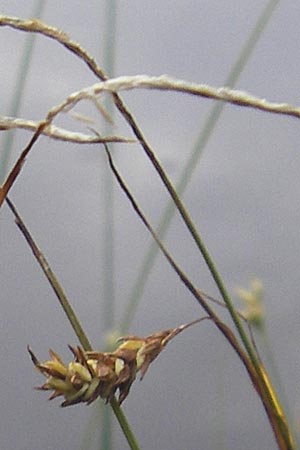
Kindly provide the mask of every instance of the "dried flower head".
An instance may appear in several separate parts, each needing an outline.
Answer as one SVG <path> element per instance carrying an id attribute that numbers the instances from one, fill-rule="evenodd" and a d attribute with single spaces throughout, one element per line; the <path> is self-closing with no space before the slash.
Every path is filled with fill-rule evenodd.
<path id="1" fill-rule="evenodd" d="M 123 402 L 127 396 L 131 386 L 136 377 L 137 372 L 140 372 L 142 379 L 152 361 L 157 357 L 168 342 L 179 333 L 188 327 L 202 320 L 202 318 L 179 327 L 158 332 L 144 338 L 136 336 L 126 336 L 118 339 L 119 345 L 114 352 L 85 351 L 80 347 L 69 347 L 73 355 L 74 359 L 66 365 L 53 350 L 49 349 L 50 360 L 41 363 L 36 357 L 32 350 L 28 347 L 31 358 L 35 366 L 46 378 L 46 382 L 36 389 L 52 391 L 50 399 L 62 396 L 64 400 L 61 405 L 63 407 L 72 405 L 82 402 L 89 404 L 100 397 L 108 403 L 117 392 L 119 405 Z"/>

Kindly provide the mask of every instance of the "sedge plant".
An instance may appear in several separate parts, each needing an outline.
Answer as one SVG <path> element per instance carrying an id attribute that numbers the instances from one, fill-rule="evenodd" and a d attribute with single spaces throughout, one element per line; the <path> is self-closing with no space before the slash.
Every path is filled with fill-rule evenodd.
<path id="1" fill-rule="evenodd" d="M 54 291 L 79 341 L 80 346 L 69 346 L 74 359 L 67 364 L 51 349 L 49 359 L 41 363 L 32 349 L 28 349 L 34 365 L 46 379 L 40 389 L 52 391 L 51 398 L 63 396 L 63 407 L 84 403 L 91 403 L 100 398 L 110 405 L 131 448 L 138 449 L 139 445 L 120 405 L 129 395 L 131 386 L 139 372 L 142 378 L 151 364 L 170 340 L 189 326 L 205 319 L 209 320 L 223 336 L 239 358 L 263 405 L 276 441 L 280 450 L 293 450 L 295 446 L 290 428 L 276 393 L 248 326 L 236 309 L 223 280 L 202 238 L 178 192 L 160 162 L 156 153 L 145 137 L 137 121 L 119 95 L 121 90 L 146 89 L 155 89 L 217 100 L 270 113 L 300 118 L 299 109 L 291 105 L 268 102 L 256 96 L 229 88 L 217 88 L 203 84 L 197 84 L 164 76 L 160 77 L 137 76 L 110 78 L 87 52 L 63 32 L 36 19 L 24 20 L 8 16 L 0 16 L 0 25 L 31 33 L 37 33 L 54 40 L 77 56 L 97 78 L 97 83 L 70 94 L 60 103 L 52 107 L 44 118 L 37 122 L 8 119 L 3 126 L 7 128 L 18 127 L 33 130 L 33 134 L 0 188 L 0 207 L 6 201 L 14 216 L 17 224 Z M 23 166 L 27 156 L 34 146 L 38 145 L 39 138 L 44 133 L 51 138 L 80 143 L 102 145 L 111 174 L 133 209 L 180 280 L 204 312 L 204 316 L 190 323 L 161 331 L 156 331 L 145 337 L 130 335 L 121 337 L 114 351 L 99 350 L 93 348 L 58 280 L 8 195 Z M 118 136 L 101 136 L 92 129 L 91 134 L 81 135 L 57 128 L 53 122 L 63 112 L 69 111 L 84 99 L 100 105 L 103 91 L 109 93 L 115 106 L 133 133 L 134 139 L 139 145 L 160 179 L 189 233 L 196 248 L 202 256 L 219 291 L 222 306 L 227 310 L 230 320 L 228 325 L 220 316 L 214 302 L 194 284 L 166 247 L 138 203 L 114 161 L 113 155 L 107 144 L 111 142 L 131 143 L 133 138 Z"/>

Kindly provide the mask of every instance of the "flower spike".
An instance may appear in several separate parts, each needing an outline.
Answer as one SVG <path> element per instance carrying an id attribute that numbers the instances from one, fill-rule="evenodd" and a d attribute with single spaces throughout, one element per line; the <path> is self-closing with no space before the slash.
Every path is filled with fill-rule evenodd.
<path id="1" fill-rule="evenodd" d="M 65 398 L 60 406 L 64 407 L 83 402 L 89 404 L 100 397 L 107 402 L 111 401 L 114 395 L 118 392 L 118 403 L 122 403 L 128 395 L 132 384 L 136 378 L 136 374 L 140 371 L 140 380 L 143 378 L 150 365 L 161 352 L 168 342 L 188 327 L 206 318 L 202 318 L 178 327 L 157 332 L 144 338 L 132 335 L 118 338 L 119 345 L 114 352 L 84 351 L 80 346 L 74 347 L 68 346 L 73 355 L 74 359 L 66 365 L 53 350 L 49 349 L 50 360 L 41 363 L 28 345 L 27 349 L 33 363 L 40 373 L 46 377 L 46 382 L 36 389 L 52 391 L 49 400 L 61 396 Z"/>

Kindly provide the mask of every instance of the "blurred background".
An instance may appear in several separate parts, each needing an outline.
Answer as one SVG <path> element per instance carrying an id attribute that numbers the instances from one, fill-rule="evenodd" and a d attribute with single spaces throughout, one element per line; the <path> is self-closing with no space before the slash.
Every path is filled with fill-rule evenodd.
<path id="1" fill-rule="evenodd" d="M 239 286 L 247 287 L 254 276 L 263 281 L 267 333 L 292 419 L 296 424 L 300 416 L 299 351 L 300 182 L 299 126 L 297 120 L 227 105 L 196 167 L 183 199 L 231 293 Z M 122 320 L 132 289 L 152 241 L 115 182 L 111 183 L 103 146 L 67 144 L 42 137 L 33 148 L 10 194 L 25 222 L 61 283 L 94 347 L 102 348 L 105 334 Z M 136 382 L 124 404 L 124 411 L 143 449 L 274 449 L 275 443 L 262 406 L 239 360 L 217 330 L 207 321 L 188 330 L 176 338 L 150 368 L 142 383 Z M 78 344 L 75 335 L 5 203 L 0 212 L 0 272 L 1 294 L 0 336 L 1 374 L 1 449 L 9 450 L 101 448 L 98 406 L 80 406 L 61 409 L 58 401 L 46 402 L 47 395 L 32 389 L 44 381 L 34 371 L 26 350 L 28 343 L 43 361 L 50 346 L 67 361 L 70 357 L 67 344 Z M 166 74 L 191 81 L 223 86 L 234 62 L 267 2 L 230 0 L 144 1 L 116 2 L 115 75 Z M 121 94 L 171 179 L 176 183 L 213 106 L 212 101 L 179 94 L 139 90 Z M 300 13 L 298 2 L 287 0 L 278 4 L 236 86 L 270 101 L 298 104 Z M 37 35 L 19 114 L 22 118 L 38 120 L 69 94 L 97 81 L 84 63 L 57 43 Z M 130 325 L 130 333 L 144 335 L 200 317 L 203 313 L 160 254 L 151 271 L 136 312 Z M 108 1 L 53 0 L 44 3 L 41 20 L 63 30 L 83 47 L 104 67 Z M 120 170 L 152 224 L 157 227 L 169 198 L 140 147 L 134 144 L 114 145 L 114 154 Z M 199 288 L 217 297 L 218 293 L 204 264 L 179 217 L 175 215 L 165 239 L 168 248 Z M 0 33 L 1 115 L 9 115 L 27 34 L 2 27 Z M 1 0 L 1 14 L 18 16 L 25 19 L 33 16 L 37 1 Z M 5 173 L 9 171 L 31 135 L 25 131 L 16 131 Z M 107 126 L 89 104 L 77 106 L 78 112 L 94 117 L 96 130 L 103 133 Z M 54 124 L 86 132 L 86 125 L 61 116 Z M 114 418 L 114 449 L 126 449 L 127 444 Z M 112 133 L 130 137 L 132 133 L 117 114 Z M 113 187 L 110 222 L 106 218 L 107 188 Z M 107 241 L 113 245 L 113 258 L 108 258 Z M 6 131 L 0 136 L 3 149 Z M 267 358 L 262 342 L 261 354 Z"/>

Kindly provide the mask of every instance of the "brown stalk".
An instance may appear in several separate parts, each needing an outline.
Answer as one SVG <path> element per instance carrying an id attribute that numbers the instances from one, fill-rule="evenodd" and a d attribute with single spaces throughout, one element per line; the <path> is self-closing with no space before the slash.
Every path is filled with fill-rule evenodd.
<path id="1" fill-rule="evenodd" d="M 12 186 L 20 172 L 24 163 L 26 157 L 34 144 L 47 125 L 47 121 L 42 121 L 39 125 L 37 129 L 24 149 L 18 159 L 8 176 L 4 183 L 0 188 L 0 208 L 2 204 Z"/>

